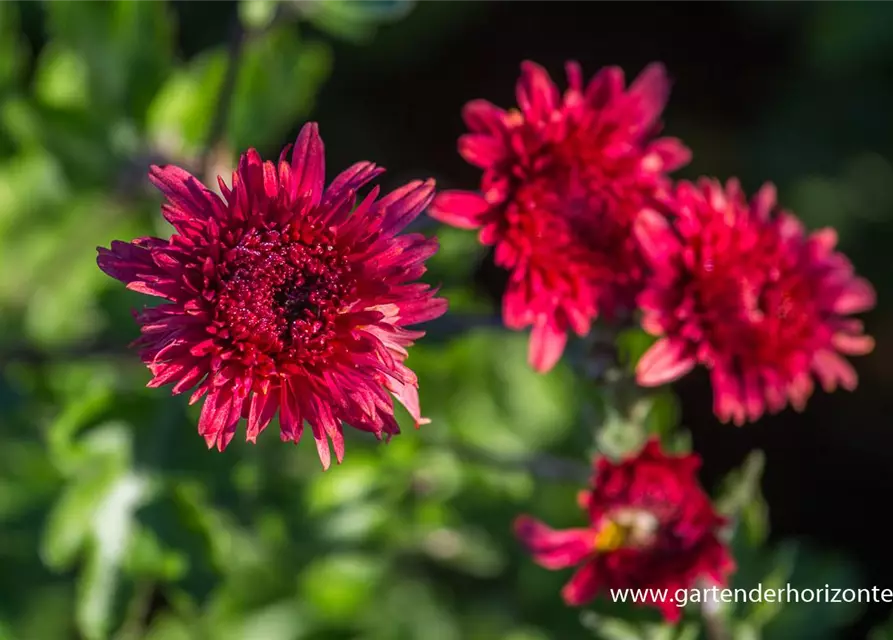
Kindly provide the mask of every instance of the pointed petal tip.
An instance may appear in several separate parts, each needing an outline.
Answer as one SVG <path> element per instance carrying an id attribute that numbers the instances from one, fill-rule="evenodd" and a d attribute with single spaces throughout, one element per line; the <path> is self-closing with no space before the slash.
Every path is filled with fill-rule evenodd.
<path id="1" fill-rule="evenodd" d="M 534 326 L 529 339 L 528 356 L 528 363 L 537 373 L 544 374 L 552 370 L 561 358 L 567 342 L 567 332 L 551 324 L 541 324 Z"/>
<path id="2" fill-rule="evenodd" d="M 309 121 L 304 124 L 299 132 L 297 140 L 300 140 L 302 136 L 310 136 L 319 137 L 319 127 L 317 121 Z"/>
<path id="3" fill-rule="evenodd" d="M 461 229 L 476 229 L 481 227 L 484 221 L 484 217 L 490 209 L 489 203 L 479 194 L 471 191 L 447 190 L 437 194 L 427 211 L 428 216 L 444 224 Z"/>
<path id="4" fill-rule="evenodd" d="M 516 536 L 517 536 L 523 540 L 525 537 L 531 533 L 531 528 L 535 528 L 538 523 L 535 519 L 528 515 L 523 514 L 516 517 L 512 524 L 512 529 Z"/>
<path id="5" fill-rule="evenodd" d="M 647 72 L 648 73 L 668 77 L 668 70 L 666 66 L 663 62 L 655 60 L 647 64 L 643 69 L 643 73 Z"/>
<path id="6" fill-rule="evenodd" d="M 650 347 L 636 365 L 636 380 L 639 385 L 645 387 L 656 387 L 676 380 L 693 369 L 696 363 L 695 359 L 692 355 L 685 353 L 684 345 L 674 343 L 667 338 L 663 338 Z"/>

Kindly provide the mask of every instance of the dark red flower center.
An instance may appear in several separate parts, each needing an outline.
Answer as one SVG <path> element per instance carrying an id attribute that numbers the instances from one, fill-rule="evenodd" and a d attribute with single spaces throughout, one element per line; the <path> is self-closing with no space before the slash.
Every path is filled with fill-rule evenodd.
<path id="1" fill-rule="evenodd" d="M 510 170 L 514 191 L 506 210 L 506 237 L 536 264 L 548 272 L 556 273 L 559 256 L 592 273 L 589 278 L 610 285 L 609 298 L 598 303 L 608 313 L 619 303 L 628 307 L 644 273 L 644 267 L 631 233 L 632 217 L 627 211 L 635 213 L 645 202 L 638 183 L 639 173 L 636 168 L 639 156 L 632 145 L 628 154 L 609 159 L 603 152 L 611 134 L 596 127 L 575 125 L 559 139 L 543 143 L 535 136 Z M 618 203 L 630 203 L 628 208 L 621 207 Z M 520 131 L 517 148 L 522 147 Z"/>
<path id="2" fill-rule="evenodd" d="M 335 318 L 354 300 L 356 288 L 350 265 L 326 231 L 317 229 L 299 229 L 284 233 L 276 231 L 254 231 L 245 236 L 239 244 L 226 253 L 219 268 L 220 290 L 216 313 L 218 337 L 229 339 L 248 360 L 272 358 L 277 364 L 311 364 L 330 354 L 336 334 Z"/>
<path id="3" fill-rule="evenodd" d="M 813 342 L 821 325 L 815 323 L 818 311 L 812 301 L 816 298 L 812 283 L 795 269 L 781 269 L 777 266 L 779 249 L 766 239 L 763 244 L 747 251 L 737 250 L 733 247 L 702 254 L 701 267 L 697 274 L 697 287 L 700 311 L 713 340 L 722 344 L 724 350 L 752 362 L 775 362 L 797 352 Z"/>

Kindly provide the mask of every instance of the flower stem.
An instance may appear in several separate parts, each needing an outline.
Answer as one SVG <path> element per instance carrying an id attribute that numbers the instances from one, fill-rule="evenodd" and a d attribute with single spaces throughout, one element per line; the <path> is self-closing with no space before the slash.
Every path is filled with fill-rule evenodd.
<path id="1" fill-rule="evenodd" d="M 636 385 L 621 361 L 617 344 L 618 336 L 628 325 L 619 323 L 614 325 L 601 324 L 594 327 L 589 337 L 582 360 L 579 364 L 583 377 L 594 383 L 600 401 L 597 406 L 590 407 L 594 414 L 593 443 L 594 453 L 616 458 L 639 447 L 646 437 L 636 413 L 636 406 L 648 393 Z"/>
<path id="2" fill-rule="evenodd" d="M 731 640 L 731 635 L 724 621 L 717 612 L 709 610 L 707 607 L 702 607 L 701 612 L 705 634 L 708 640 Z"/>

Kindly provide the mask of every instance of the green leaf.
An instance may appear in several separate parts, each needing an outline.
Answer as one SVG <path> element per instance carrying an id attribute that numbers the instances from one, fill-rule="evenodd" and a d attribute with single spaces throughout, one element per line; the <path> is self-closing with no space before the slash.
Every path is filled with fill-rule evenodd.
<path id="1" fill-rule="evenodd" d="M 255 563 L 261 558 L 261 552 L 248 532 L 237 523 L 232 512 L 215 507 L 208 499 L 206 488 L 196 481 L 191 483 L 177 485 L 174 490 L 175 497 L 186 525 L 192 529 L 197 530 L 204 536 L 207 550 L 217 570 L 224 572 L 233 572 Z"/>
<path id="2" fill-rule="evenodd" d="M 51 38 L 74 52 L 83 59 L 87 70 L 91 110 L 103 112 L 106 116 L 121 115 L 141 121 L 150 100 L 168 73 L 172 61 L 173 43 L 173 29 L 166 2 L 131 2 L 123 0 L 96 3 L 48 2 L 44 4 Z"/>
<path id="3" fill-rule="evenodd" d="M 56 224 L 46 230 L 38 228 L 32 237 L 23 239 L 22 249 L 29 249 L 21 258 L 30 264 L 33 273 L 40 274 L 32 290 L 24 318 L 25 330 L 33 341 L 47 347 L 55 347 L 95 336 L 103 327 L 103 319 L 97 304 L 95 293 L 112 284 L 110 279 L 95 266 L 96 245 L 107 245 L 109 237 L 131 225 L 120 206 L 103 196 L 85 195 L 69 202 L 58 211 Z"/>
<path id="4" fill-rule="evenodd" d="M 618 618 L 614 618 L 596 613 L 592 611 L 586 611 L 581 614 L 580 621 L 585 628 L 593 633 L 594 637 L 600 640 L 644 640 L 645 636 L 642 630 L 634 623 Z"/>
<path id="5" fill-rule="evenodd" d="M 12 2 L 1 2 L 0 7 L 0 93 L 18 80 L 24 67 L 25 59 L 25 51 L 22 41 L 17 6 Z"/>
<path id="6" fill-rule="evenodd" d="M 379 588 L 379 582 L 384 576 L 384 567 L 381 559 L 370 555 L 351 553 L 340 553 L 323 557 L 312 562 L 302 573 L 300 579 L 305 600 L 313 606 L 320 615 L 327 619 L 334 620 L 353 615 L 361 605 L 374 597 Z"/>
<path id="7" fill-rule="evenodd" d="M 171 582 L 182 579 L 187 573 L 189 564 L 188 559 L 183 553 L 167 548 L 152 531 L 145 527 L 135 527 L 133 533 L 129 552 L 125 560 L 125 569 L 129 576 L 136 578 Z"/>
<path id="8" fill-rule="evenodd" d="M 29 102 L 21 99 L 11 99 L 0 103 L 0 124 L 19 147 L 24 147 L 29 155 L 49 152 L 54 163 L 58 163 L 73 182 L 85 186 L 106 185 L 108 178 L 119 166 L 118 158 L 113 154 L 109 137 L 109 125 L 98 113 L 65 107 L 59 107 Z"/>
<path id="9" fill-rule="evenodd" d="M 725 478 L 724 485 L 716 502 L 719 511 L 733 517 L 751 501 L 760 497 L 762 475 L 765 464 L 765 454 L 760 450 L 754 450 L 747 457 L 740 467 Z"/>
<path id="10" fill-rule="evenodd" d="M 228 143 L 236 149 L 275 147 L 282 147 L 282 135 L 297 121 L 309 113 L 320 87 L 331 71 L 331 50 L 322 42 L 300 42 L 293 30 L 287 27 L 272 29 L 261 37 L 249 40 L 243 53 L 234 92 L 228 125 Z"/>
<path id="11" fill-rule="evenodd" d="M 238 7 L 240 18 L 242 23 L 247 30 L 259 31 L 269 26 L 272 22 L 280 5 L 280 0 L 252 0 L 247 2 L 241 2 Z"/>
<path id="12" fill-rule="evenodd" d="M 450 529 L 444 528 L 436 529 L 426 536 L 423 545 L 428 555 L 439 561 L 456 568 L 468 574 L 483 578 L 498 576 L 505 564 L 505 554 L 484 531 L 467 527 L 462 529 Z"/>
<path id="13" fill-rule="evenodd" d="M 89 536 L 95 515 L 105 496 L 118 478 L 118 469 L 104 469 L 91 476 L 74 482 L 68 485 L 50 512 L 41 545 L 41 556 L 45 564 L 55 570 L 59 571 L 71 568 Z"/>
<path id="14" fill-rule="evenodd" d="M 103 528 L 102 518 L 111 517 L 107 501 L 108 497 L 121 488 L 120 482 L 125 475 L 130 462 L 132 441 L 129 428 L 123 424 L 109 423 L 91 431 L 78 441 L 76 455 L 86 462 L 81 464 L 77 473 L 69 483 L 51 511 L 44 529 L 41 547 L 41 556 L 47 565 L 56 570 L 64 570 L 71 567 L 80 551 L 88 540 Z M 129 481 L 125 488 L 134 486 L 135 481 Z M 92 408 L 92 403 L 83 405 L 88 410 Z M 63 424 L 63 429 L 69 428 Z"/>
<path id="15" fill-rule="evenodd" d="M 736 548 L 735 554 L 741 568 L 733 577 L 732 589 L 747 591 L 747 601 L 736 603 L 736 637 L 756 637 L 762 640 L 783 640 L 790 637 L 807 637 L 811 639 L 822 640 L 838 637 L 839 629 L 853 621 L 865 605 L 868 598 L 868 590 L 861 596 L 863 604 L 838 601 L 832 603 L 833 591 L 825 593 L 825 589 L 856 589 L 859 585 L 859 577 L 853 564 L 846 558 L 789 540 L 767 554 L 765 550 L 748 547 Z"/>
<path id="16" fill-rule="evenodd" d="M 195 631 L 189 623 L 175 616 L 164 612 L 155 617 L 149 630 L 142 640 L 193 640 L 197 637 Z"/>
<path id="17" fill-rule="evenodd" d="M 244 616 L 225 628 L 219 636 L 219 640 L 242 640 L 249 639 L 278 640 L 297 640 L 305 635 L 308 624 L 306 613 L 291 600 L 276 602 Z"/>
<path id="18" fill-rule="evenodd" d="M 351 465 L 338 468 L 336 473 L 326 473 L 307 485 L 307 500 L 308 512 L 313 514 L 325 512 L 343 506 L 353 506 L 363 501 L 379 484 L 380 479 L 376 460 L 364 452 L 358 452 L 352 457 Z"/>
<path id="19" fill-rule="evenodd" d="M 225 52 L 220 48 L 204 52 L 178 68 L 169 76 L 152 101 L 147 110 L 147 132 L 153 145 L 166 150 L 174 156 L 196 155 L 205 142 L 219 98 L 220 89 L 224 78 L 227 60 Z"/>
<path id="20" fill-rule="evenodd" d="M 634 372 L 636 365 L 640 359 L 656 340 L 654 337 L 648 334 L 639 327 L 624 330 L 619 332 L 616 342 L 620 363 L 630 372 Z"/>
<path id="21" fill-rule="evenodd" d="M 50 42 L 41 52 L 34 78 L 34 90 L 36 98 L 48 106 L 62 108 L 86 108 L 90 101 L 87 82 L 89 71 L 86 60 L 76 51 L 62 47 L 57 42 Z"/>
<path id="22" fill-rule="evenodd" d="M 414 8 L 415 0 L 312 0 L 306 1 L 292 0 L 306 18 L 318 28 L 336 37 L 357 43 L 367 43 L 374 35 L 379 24 L 401 20 Z"/>
<path id="23" fill-rule="evenodd" d="M 428 428 L 421 430 L 424 437 L 441 441 L 455 439 L 465 445 L 497 458 L 518 457 L 532 453 L 560 440 L 580 417 L 580 396 L 576 380 L 568 368 L 561 365 L 547 375 L 538 374 L 527 365 L 527 336 L 520 333 L 510 333 L 497 330 L 483 329 L 471 331 L 446 344 L 428 345 L 423 341 L 413 349 L 409 364 L 425 382 L 421 387 L 421 407 L 437 429 Z"/>
<path id="24" fill-rule="evenodd" d="M 129 473 L 116 478 L 105 492 L 93 513 L 91 531 L 93 539 L 86 566 L 79 577 L 77 588 L 76 620 L 81 633 L 89 640 L 100 640 L 107 637 L 114 624 L 112 616 L 118 587 L 120 569 L 130 545 L 136 510 L 150 498 L 154 486 L 147 477 Z"/>
<path id="25" fill-rule="evenodd" d="M 870 632 L 867 640 L 893 640 L 893 619 L 883 624 L 875 627 Z"/>
<path id="26" fill-rule="evenodd" d="M 828 75 L 846 73 L 850 70 L 867 68 L 889 55 L 889 33 L 886 27 L 893 18 L 893 8 L 882 3 L 872 4 L 857 9 L 847 4 L 830 3 L 817 6 L 817 10 L 809 15 L 808 26 L 804 31 L 809 53 L 804 59 L 812 63 L 819 72 Z"/>
<path id="27" fill-rule="evenodd" d="M 836 602 L 825 602 L 823 598 L 835 598 L 832 590 L 857 589 L 860 585 L 857 569 L 849 559 L 808 546 L 800 545 L 794 569 L 786 585 L 780 585 L 787 593 L 788 587 L 802 595 L 805 588 L 813 591 L 812 602 L 794 601 L 783 603 L 778 613 L 764 628 L 763 635 L 764 640 L 783 640 L 795 636 L 819 640 L 829 640 L 839 637 L 839 630 L 854 621 L 864 609 L 869 598 L 867 591 L 861 597 L 863 602 L 846 602 L 839 596 Z M 826 595 L 818 592 L 824 592 L 826 584 L 829 590 Z"/>
<path id="28" fill-rule="evenodd" d="M 143 122 L 146 111 L 154 95 L 170 72 L 172 66 L 175 41 L 173 18 L 167 2 L 131 2 L 127 0 L 117 0 L 115 10 L 115 20 L 113 31 L 118 49 L 126 62 L 127 74 L 127 100 L 129 111 L 137 122 Z"/>
<path id="29" fill-rule="evenodd" d="M 671 434 L 675 433 L 680 421 L 681 412 L 678 399 L 671 389 L 662 389 L 647 395 L 643 400 L 646 406 L 645 410 L 644 425 L 647 432 L 651 434 L 659 435 L 662 440 L 667 440 Z"/>
<path id="30" fill-rule="evenodd" d="M 102 376 L 98 376 L 89 380 L 81 395 L 71 400 L 50 427 L 48 437 L 48 447 L 50 456 L 54 463 L 63 473 L 70 474 L 75 471 L 81 449 L 75 439 L 77 432 L 86 426 L 106 409 L 114 398 L 108 379 Z"/>
<path id="31" fill-rule="evenodd" d="M 603 409 L 603 414 L 596 430 L 594 443 L 598 454 L 617 460 L 638 450 L 644 445 L 647 435 L 640 425 L 623 415 L 613 406 L 606 404 Z"/>
<path id="32" fill-rule="evenodd" d="M 735 624 L 732 630 L 732 638 L 729 640 L 761 640 L 762 637 L 758 626 L 746 621 Z"/>
<path id="33" fill-rule="evenodd" d="M 464 640 L 467 636 L 463 634 L 459 626 L 459 622 L 443 596 L 435 591 L 430 583 L 420 580 L 397 580 L 392 582 L 389 588 L 377 597 L 375 605 L 362 620 L 369 631 L 367 638 L 378 640 L 409 640 L 419 638 L 427 640 Z"/>

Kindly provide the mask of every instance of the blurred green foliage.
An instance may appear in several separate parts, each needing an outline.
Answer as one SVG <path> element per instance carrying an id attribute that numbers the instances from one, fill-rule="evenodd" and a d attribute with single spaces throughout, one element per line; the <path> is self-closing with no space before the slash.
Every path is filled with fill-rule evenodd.
<path id="1" fill-rule="evenodd" d="M 412 2 L 253 2 L 240 5 L 241 37 L 181 61 L 174 45 L 177 28 L 171 7 L 165 2 L 45 2 L 40 5 L 48 42 L 31 52 L 22 35 L 17 3 L 0 4 L 0 396 L 0 639 L 295 640 L 307 638 L 383 640 L 562 640 L 590 633 L 601 638 L 693 639 L 703 634 L 696 609 L 677 630 L 660 625 L 653 611 L 600 601 L 585 616 L 560 604 L 558 593 L 568 576 L 534 566 L 513 541 L 510 524 L 518 512 L 531 512 L 557 526 L 575 526 L 581 519 L 574 503 L 575 481 L 542 479 L 552 463 L 543 454 L 580 460 L 599 424 L 603 448 L 630 449 L 625 437 L 658 433 L 676 450 L 691 446 L 676 434 L 679 412 L 672 394 L 657 393 L 623 406 L 605 390 L 585 386 L 565 364 L 546 377 L 526 367 L 526 336 L 488 327 L 432 334 L 412 351 L 410 362 L 422 381 L 422 406 L 434 424 L 384 444 L 350 433 L 345 464 L 322 474 L 313 446 L 287 447 L 270 432 L 255 447 L 236 440 L 223 456 L 207 452 L 196 432 L 197 408 L 145 386 L 149 374 L 124 345 L 137 334 L 128 310 L 145 302 L 95 268 L 95 246 L 165 231 L 157 213 L 160 197 L 145 189 L 147 164 L 166 160 L 196 170 L 207 151 L 235 45 L 240 59 L 213 161 L 230 168 L 238 149 L 279 146 L 286 132 L 313 110 L 315 97 L 337 64 L 327 39 L 305 35 L 307 22 L 327 36 L 369 43 L 379 24 L 400 19 L 412 8 Z M 766 509 L 759 496 L 760 465 L 756 462 L 730 481 L 720 501 L 734 518 L 733 540 L 740 568 L 732 586 L 855 584 L 851 566 L 794 546 L 766 551 Z M 859 611 L 849 606 L 748 604 L 720 610 L 737 639 L 828 638 Z M 871 215 L 872 205 L 887 206 L 890 164 L 868 155 L 841 178 L 803 182 L 795 197 L 818 215 L 834 204 Z M 489 312 L 467 283 L 479 251 L 472 234 L 440 229 L 442 249 L 430 264 L 459 318 Z M 649 343 L 639 331 L 619 340 L 624 364 L 631 366 Z"/>

